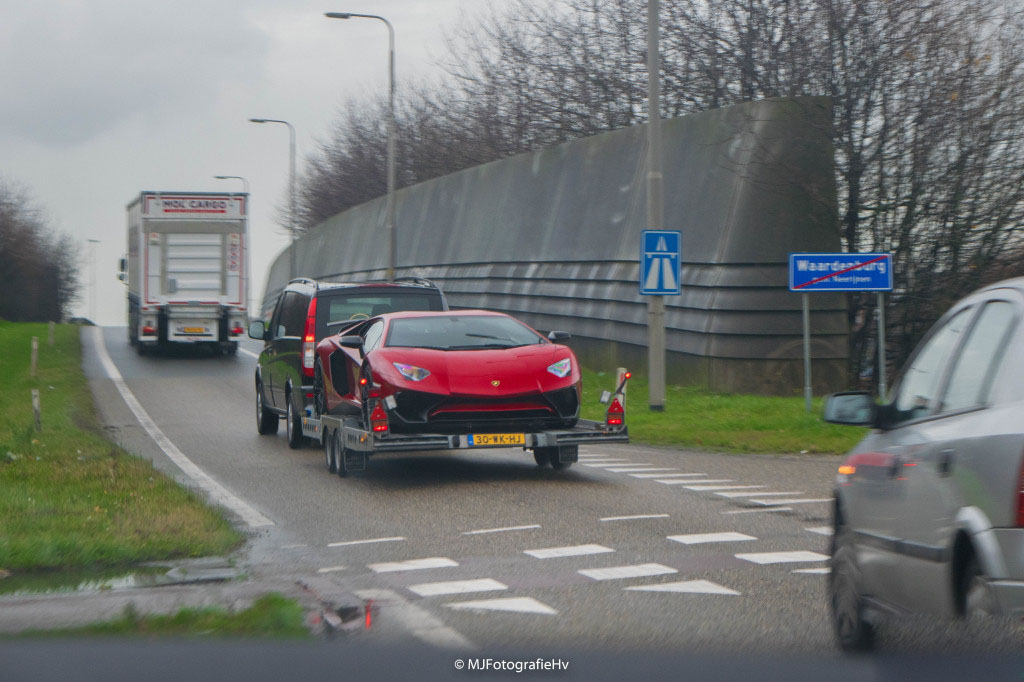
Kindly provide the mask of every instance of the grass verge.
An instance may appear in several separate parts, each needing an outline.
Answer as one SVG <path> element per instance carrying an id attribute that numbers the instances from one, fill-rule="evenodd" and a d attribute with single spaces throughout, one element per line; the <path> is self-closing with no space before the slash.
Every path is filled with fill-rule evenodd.
<path id="1" fill-rule="evenodd" d="M 866 429 L 827 424 L 821 418 L 822 399 L 813 399 L 811 412 L 806 412 L 803 397 L 775 397 L 716 393 L 693 387 L 667 385 L 664 412 L 652 412 L 649 407 L 647 378 L 635 372 L 627 387 L 626 422 L 633 442 L 743 453 L 844 453 L 866 434 Z M 603 421 L 606 406 L 598 403 L 602 390 L 614 390 L 615 374 L 583 370 L 583 417 Z"/>
<path id="2" fill-rule="evenodd" d="M 230 612 L 220 608 L 184 609 L 169 615 L 140 615 L 129 606 L 120 618 L 79 628 L 26 632 L 24 636 L 34 637 L 101 636 L 125 636 L 238 637 L 309 638 L 310 634 L 304 623 L 304 614 L 301 606 L 295 601 L 276 593 L 271 593 L 258 598 L 249 609 L 237 612 Z"/>
<path id="3" fill-rule="evenodd" d="M 0 574 L 56 570 L 98 570 L 149 561 L 224 554 L 239 546 L 243 538 L 220 513 L 155 469 L 148 461 L 132 456 L 107 440 L 98 430 L 92 397 L 81 369 L 81 351 L 77 326 L 57 325 L 53 347 L 47 344 L 47 324 L 0 322 L 0 491 Z M 30 389 L 41 391 L 42 430 L 35 431 Z M 30 377 L 31 337 L 40 339 L 37 377 Z"/>

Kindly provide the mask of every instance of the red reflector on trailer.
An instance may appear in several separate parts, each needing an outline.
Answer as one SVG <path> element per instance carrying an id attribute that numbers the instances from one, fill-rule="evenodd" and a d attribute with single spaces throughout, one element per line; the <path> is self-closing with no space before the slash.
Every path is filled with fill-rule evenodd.
<path id="1" fill-rule="evenodd" d="M 618 398 L 614 398 L 609 406 L 606 415 L 606 423 L 611 426 L 616 426 L 624 424 L 624 410 Z"/>
<path id="2" fill-rule="evenodd" d="M 371 426 L 371 430 L 378 433 L 388 431 L 388 420 L 387 415 L 379 403 L 378 403 L 370 415 Z"/>

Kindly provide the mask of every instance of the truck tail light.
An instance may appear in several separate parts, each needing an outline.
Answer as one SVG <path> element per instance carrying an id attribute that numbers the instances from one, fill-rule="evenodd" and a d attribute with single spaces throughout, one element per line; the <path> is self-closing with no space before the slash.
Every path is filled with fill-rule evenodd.
<path id="1" fill-rule="evenodd" d="M 156 334 L 156 329 L 151 326 L 147 325 L 142 327 L 142 335 L 151 336 Z"/>
<path id="2" fill-rule="evenodd" d="M 609 426 L 622 426 L 624 422 L 624 410 L 618 398 L 617 397 L 612 399 L 606 413 L 606 424 Z"/>
<path id="3" fill-rule="evenodd" d="M 231 335 L 236 336 L 243 334 L 243 328 L 239 325 L 236 324 L 231 330 Z"/>
<path id="4" fill-rule="evenodd" d="M 315 348 L 316 344 L 315 335 L 315 327 L 317 298 L 313 297 L 310 302 L 307 314 L 303 339 L 303 357 L 302 362 L 303 374 L 305 377 L 312 378 L 314 374 L 315 354 Z"/>
<path id="5" fill-rule="evenodd" d="M 379 401 L 370 415 L 371 430 L 376 433 L 380 433 L 387 432 L 389 428 L 387 414 Z"/>

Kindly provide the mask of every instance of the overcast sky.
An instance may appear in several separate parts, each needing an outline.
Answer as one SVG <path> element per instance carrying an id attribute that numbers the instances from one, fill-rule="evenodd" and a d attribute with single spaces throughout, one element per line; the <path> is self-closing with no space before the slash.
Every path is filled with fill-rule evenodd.
<path id="1" fill-rule="evenodd" d="M 397 84 L 439 76 L 434 61 L 446 53 L 444 38 L 457 26 L 508 0 L 256 0 L 50 0 L 43 2 L 0 0 L 0 177 L 27 190 L 55 229 L 72 234 L 82 245 L 81 298 L 76 310 L 104 325 L 125 325 L 125 288 L 116 278 L 118 260 L 125 250 L 125 205 L 142 190 L 241 192 L 241 181 L 213 179 L 216 174 L 247 177 L 252 197 L 250 228 L 254 277 L 251 296 L 261 298 L 267 267 L 288 241 L 278 220 L 277 206 L 285 204 L 288 174 L 288 131 L 284 125 L 248 123 L 251 117 L 288 120 L 297 130 L 298 170 L 319 139 L 325 140 L 344 100 L 387 91 L 387 29 L 380 21 L 365 19 L 340 20 L 324 18 L 326 10 L 376 14 L 388 17 L 396 31 Z M 91 238 L 96 240 L 94 266 L 89 259 Z"/>

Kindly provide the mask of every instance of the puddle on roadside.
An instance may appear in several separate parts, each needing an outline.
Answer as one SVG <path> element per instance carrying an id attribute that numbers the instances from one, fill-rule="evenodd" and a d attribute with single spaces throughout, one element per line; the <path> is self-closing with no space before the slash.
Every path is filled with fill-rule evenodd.
<path id="1" fill-rule="evenodd" d="M 115 570 L 89 572 L 85 571 L 74 572 L 64 571 L 28 574 L 10 574 L 0 580 L 0 596 L 17 596 L 37 594 L 72 593 L 88 593 L 127 589 L 210 582 L 220 582 L 237 579 L 244 574 L 219 558 L 189 560 L 165 564 L 149 564 Z"/>
<path id="2" fill-rule="evenodd" d="M 34 594 L 73 593 L 85 593 L 128 588 L 154 586 L 161 583 L 168 571 L 167 567 L 138 567 L 130 569 L 122 569 L 115 571 L 91 572 L 51 572 L 20 575 L 12 574 L 0 581 L 0 596 L 14 596 Z"/>

